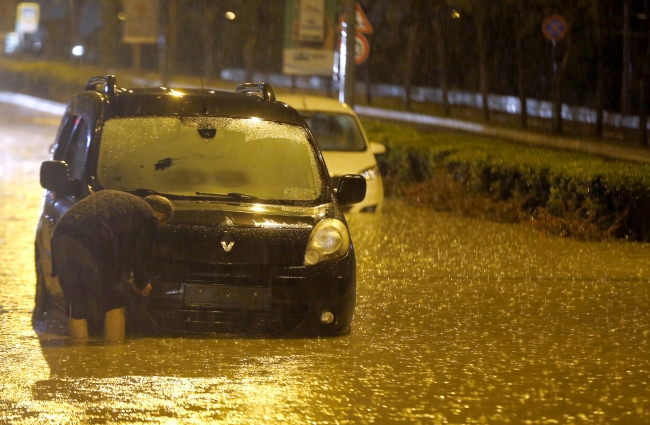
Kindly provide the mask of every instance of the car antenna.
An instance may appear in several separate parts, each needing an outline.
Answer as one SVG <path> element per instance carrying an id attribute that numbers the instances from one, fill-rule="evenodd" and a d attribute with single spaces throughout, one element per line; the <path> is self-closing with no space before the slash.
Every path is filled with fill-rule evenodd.
<path id="1" fill-rule="evenodd" d="M 201 91 L 203 99 L 203 111 L 202 109 L 203 114 L 207 114 L 207 105 L 206 101 L 204 84 L 203 83 L 202 68 L 199 68 L 200 74 L 201 87 Z"/>
<path id="2" fill-rule="evenodd" d="M 212 128 L 207 124 L 208 118 L 198 119 L 201 120 L 205 120 L 204 127 L 199 122 L 198 131 L 201 137 L 206 138 L 214 138 L 216 135 L 216 128 Z M 200 72 L 201 90 L 203 101 L 203 106 L 202 113 L 207 116 L 208 111 L 202 74 L 202 68 L 199 68 Z"/>

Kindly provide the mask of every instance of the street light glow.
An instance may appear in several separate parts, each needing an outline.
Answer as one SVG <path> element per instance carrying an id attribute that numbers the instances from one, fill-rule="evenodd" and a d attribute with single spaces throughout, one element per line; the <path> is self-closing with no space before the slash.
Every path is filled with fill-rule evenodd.
<path id="1" fill-rule="evenodd" d="M 77 45 L 72 48 L 72 54 L 75 56 L 82 56 L 84 53 L 84 47 L 80 45 Z"/>
<path id="2" fill-rule="evenodd" d="M 234 20 L 236 17 L 235 13 L 231 11 L 229 11 L 225 13 L 225 17 L 230 20 Z"/>
<path id="3" fill-rule="evenodd" d="M 453 10 L 452 13 L 452 17 L 456 19 L 460 18 L 460 14 L 457 10 Z"/>

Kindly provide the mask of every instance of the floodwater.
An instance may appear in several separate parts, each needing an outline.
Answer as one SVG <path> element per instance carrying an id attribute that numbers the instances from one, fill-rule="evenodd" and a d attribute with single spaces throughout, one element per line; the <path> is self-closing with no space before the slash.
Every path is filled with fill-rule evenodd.
<path id="1" fill-rule="evenodd" d="M 37 330 L 30 325 L 34 291 L 33 241 L 41 194 L 37 170 L 56 131 L 49 118 L 0 105 L 0 117 L 12 114 L 11 121 L 0 120 L 0 356 L 0 423 L 72 423 L 375 424 L 400 423 L 421 424 L 524 423 L 529 424 L 650 423 L 650 245 L 626 242 L 588 243 L 546 236 L 524 226 L 489 223 L 411 207 L 398 200 L 388 200 L 384 214 L 349 216 L 358 258 L 358 299 L 351 335 L 330 339 L 138 338 L 116 346 L 97 340 L 78 346 L 67 341 L 64 320 L 55 316 Z"/>

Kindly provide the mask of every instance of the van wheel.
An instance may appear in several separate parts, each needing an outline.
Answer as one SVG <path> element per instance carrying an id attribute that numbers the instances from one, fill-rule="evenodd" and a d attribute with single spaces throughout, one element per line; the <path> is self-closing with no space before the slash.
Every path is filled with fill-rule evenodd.
<path id="1" fill-rule="evenodd" d="M 40 255 L 36 254 L 36 280 L 35 303 L 32 315 L 32 322 L 33 324 L 38 322 L 44 320 L 47 315 L 49 308 L 49 304 L 50 304 L 45 285 L 45 279 Z"/>

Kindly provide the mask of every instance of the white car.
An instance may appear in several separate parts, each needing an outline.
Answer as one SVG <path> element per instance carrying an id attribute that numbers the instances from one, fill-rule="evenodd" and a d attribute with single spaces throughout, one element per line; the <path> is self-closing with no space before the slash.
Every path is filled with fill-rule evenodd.
<path id="1" fill-rule="evenodd" d="M 338 187 L 338 179 L 345 174 L 359 174 L 365 177 L 367 182 L 367 190 L 365 199 L 360 203 L 352 205 L 348 211 L 353 212 L 381 212 L 383 205 L 384 193 L 382 180 L 375 156 L 385 153 L 385 146 L 378 143 L 368 142 L 366 135 L 356 114 L 351 107 L 334 99 L 319 96 L 301 95 L 282 95 L 277 99 L 288 104 L 299 111 L 309 126 L 323 154 L 334 187 Z"/>

